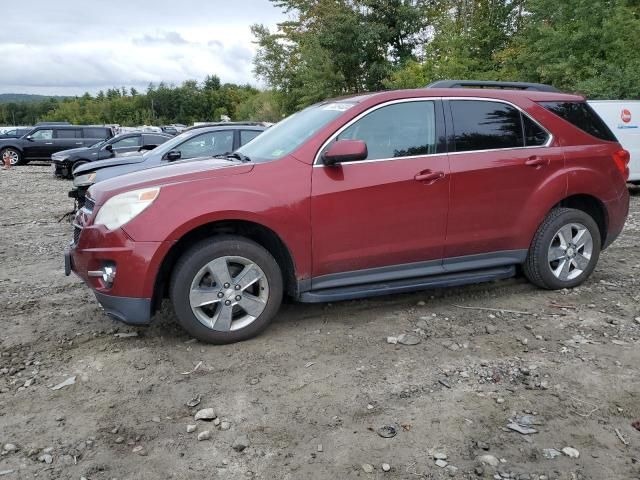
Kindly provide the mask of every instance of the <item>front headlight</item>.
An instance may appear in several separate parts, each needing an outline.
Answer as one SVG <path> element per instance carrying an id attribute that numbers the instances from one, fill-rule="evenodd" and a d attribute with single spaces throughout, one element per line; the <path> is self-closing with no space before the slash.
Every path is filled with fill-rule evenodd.
<path id="1" fill-rule="evenodd" d="M 76 187 L 84 187 L 91 186 L 95 181 L 96 176 L 96 172 L 90 172 L 92 173 L 76 176 L 78 177 L 74 177 L 73 184 Z"/>
<path id="2" fill-rule="evenodd" d="M 151 205 L 158 196 L 160 191 L 160 187 L 156 187 L 125 192 L 117 195 L 111 198 L 99 209 L 94 222 L 95 225 L 103 225 L 110 230 L 115 230 L 130 221 Z"/>
<path id="3" fill-rule="evenodd" d="M 51 158 L 54 161 L 62 162 L 65 161 L 69 158 L 69 155 L 67 155 L 53 154 Z"/>

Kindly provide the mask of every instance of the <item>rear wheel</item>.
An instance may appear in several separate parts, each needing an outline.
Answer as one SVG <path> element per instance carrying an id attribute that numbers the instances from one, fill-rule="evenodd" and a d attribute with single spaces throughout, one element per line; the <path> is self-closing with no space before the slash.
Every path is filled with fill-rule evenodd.
<path id="1" fill-rule="evenodd" d="M 279 309 L 282 298 L 283 286 L 281 270 L 272 255 L 260 245 L 243 237 L 221 236 L 205 240 L 195 245 L 180 258 L 174 270 L 171 281 L 170 294 L 179 322 L 186 331 L 201 341 L 217 344 L 232 343 L 250 338 L 261 332 L 271 321 Z"/>
<path id="2" fill-rule="evenodd" d="M 531 282 L 542 288 L 553 289 L 571 288 L 581 284 L 591 275 L 598 261 L 601 248 L 601 238 L 599 229 L 593 218 L 583 211 L 567 208 L 558 208 L 551 211 L 537 231 L 530 248 L 524 267 L 524 273 Z"/>
<path id="3" fill-rule="evenodd" d="M 8 147 L 0 151 L 0 158 L 2 159 L 2 163 L 5 165 L 7 158 L 12 166 L 19 165 L 23 163 L 22 155 L 18 150 L 12 147 Z"/>

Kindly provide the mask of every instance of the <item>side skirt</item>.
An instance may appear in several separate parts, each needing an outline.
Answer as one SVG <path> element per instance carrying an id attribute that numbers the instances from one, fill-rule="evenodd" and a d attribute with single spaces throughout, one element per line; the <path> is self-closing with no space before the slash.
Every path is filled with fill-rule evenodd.
<path id="1" fill-rule="evenodd" d="M 490 281 L 515 276 L 515 266 L 526 261 L 527 249 L 502 251 L 414 263 L 381 267 L 326 275 L 298 282 L 298 301 L 311 303 L 339 301 L 420 290 L 439 287 L 453 286 Z"/>
<path id="2" fill-rule="evenodd" d="M 433 288 L 457 286 L 509 278 L 515 275 L 515 265 L 506 266 L 465 272 L 443 274 L 426 277 L 353 286 L 309 291 L 301 293 L 298 300 L 305 303 L 316 303 L 340 301 L 399 293 L 404 293 Z"/>

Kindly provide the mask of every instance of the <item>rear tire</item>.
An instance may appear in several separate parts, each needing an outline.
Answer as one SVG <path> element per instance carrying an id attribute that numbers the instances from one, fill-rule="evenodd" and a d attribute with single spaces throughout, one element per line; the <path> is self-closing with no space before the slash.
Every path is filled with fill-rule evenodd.
<path id="1" fill-rule="evenodd" d="M 22 156 L 21 152 L 16 149 L 12 147 L 1 149 L 0 154 L 0 158 L 4 166 L 5 158 L 9 157 L 11 166 L 21 165 L 25 163 Z"/>
<path id="2" fill-rule="evenodd" d="M 599 228 L 593 218 L 583 211 L 574 209 L 561 207 L 553 210 L 549 213 L 538 229 L 531 244 L 526 261 L 523 266 L 525 276 L 534 284 L 542 288 L 556 290 L 554 289 L 572 288 L 581 284 L 591 275 L 598 261 L 601 248 L 601 237 Z"/>
<path id="3" fill-rule="evenodd" d="M 228 344 L 248 339 L 257 335 L 267 327 L 279 309 L 283 294 L 283 280 L 281 270 L 272 255 L 260 245 L 246 238 L 235 236 L 219 236 L 204 240 L 191 247 L 178 261 L 173 271 L 170 287 L 170 296 L 180 325 L 191 335 L 201 341 L 214 344 Z"/>

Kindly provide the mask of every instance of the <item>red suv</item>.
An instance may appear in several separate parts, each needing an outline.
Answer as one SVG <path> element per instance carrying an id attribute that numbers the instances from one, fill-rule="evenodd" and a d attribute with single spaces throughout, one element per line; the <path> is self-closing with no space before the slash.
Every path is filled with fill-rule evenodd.
<path id="1" fill-rule="evenodd" d="M 74 240 L 65 254 L 67 274 L 74 270 L 92 289 L 108 315 L 131 324 L 147 324 L 163 297 L 171 298 L 179 322 L 194 338 L 213 343 L 228 343 L 250 338 L 265 328 L 276 314 L 284 294 L 302 302 L 327 302 L 512 277 L 520 267 L 530 282 L 547 289 L 571 288 L 584 282 L 595 268 L 599 255 L 622 231 L 630 201 L 625 184 L 629 155 L 582 97 L 553 92 L 430 88 L 369 94 L 319 103 L 283 120 L 233 154 L 202 161 L 173 164 L 100 182 L 89 188 L 86 206 L 76 215 Z"/>

